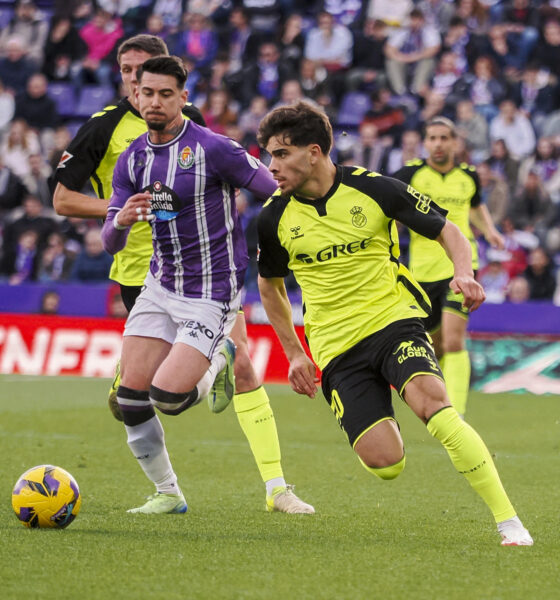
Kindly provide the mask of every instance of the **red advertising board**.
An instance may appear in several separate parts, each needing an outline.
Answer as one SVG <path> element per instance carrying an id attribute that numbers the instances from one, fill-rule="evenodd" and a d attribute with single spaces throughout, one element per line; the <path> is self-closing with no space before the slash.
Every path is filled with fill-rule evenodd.
<path id="1" fill-rule="evenodd" d="M 115 365 L 120 354 L 124 321 L 116 319 L 108 319 L 35 315 L 0 314 L 0 374 L 52 375 L 75 375 L 91 377 L 112 377 Z M 287 383 L 288 363 L 276 336 L 270 325 L 257 325 L 247 324 L 249 349 L 257 374 L 264 382 Z M 297 327 L 298 333 L 303 340 L 303 327 Z"/>

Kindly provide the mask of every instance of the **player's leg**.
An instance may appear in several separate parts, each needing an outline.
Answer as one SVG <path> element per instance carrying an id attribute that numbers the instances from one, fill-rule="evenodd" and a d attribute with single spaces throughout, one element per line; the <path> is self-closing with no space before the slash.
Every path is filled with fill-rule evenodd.
<path id="1" fill-rule="evenodd" d="M 129 447 L 149 480 L 153 482 L 156 488 L 156 493 L 148 499 L 146 504 L 128 512 L 155 513 L 186 512 L 187 505 L 177 483 L 177 479 L 171 464 L 165 443 L 164 432 L 160 421 L 149 398 L 149 391 L 152 378 L 170 350 L 171 344 L 162 339 L 134 336 L 124 336 L 121 363 L 121 383 L 118 389 L 117 396 L 124 422 Z"/>
<path id="2" fill-rule="evenodd" d="M 468 351 L 466 347 L 466 335 L 468 320 L 468 312 L 444 309 L 442 316 L 441 332 L 442 336 L 442 351 L 443 355 L 440 363 L 444 377 L 447 390 L 451 403 L 461 416 L 465 415 L 469 389 L 471 364 Z"/>
<path id="3" fill-rule="evenodd" d="M 378 371 L 383 352 L 376 349 L 378 337 L 374 334 L 332 361 L 322 373 L 322 387 L 323 393 L 340 426 L 365 469 L 383 480 L 395 479 L 405 467 L 404 447 L 392 406 L 390 386 Z"/>
<path id="4" fill-rule="evenodd" d="M 235 360 L 235 380 L 236 394 L 233 400 L 234 407 L 240 426 L 248 441 L 261 476 L 266 487 L 267 501 L 267 510 L 285 512 L 293 514 L 314 514 L 314 508 L 297 497 L 293 492 L 293 487 L 285 483 L 282 469 L 280 445 L 274 416 L 267 393 L 258 378 L 249 355 L 246 324 L 243 313 L 238 313 L 231 335 L 237 348 Z"/>
<path id="5" fill-rule="evenodd" d="M 429 433 L 441 442 L 458 472 L 464 475 L 472 487 L 481 497 L 492 512 L 503 540 L 502 545 L 532 545 L 532 539 L 517 517 L 514 509 L 504 489 L 490 454 L 484 442 L 473 428 L 462 420 L 449 401 L 443 381 L 434 375 L 418 375 L 409 380 L 403 388 L 403 397 L 418 417 L 426 423 Z"/>
<path id="6" fill-rule="evenodd" d="M 117 395 L 117 391 L 121 381 L 120 372 L 120 360 L 118 360 L 115 369 L 114 378 L 111 385 L 108 396 L 108 402 L 109 408 L 115 419 L 122 422 L 123 418 L 122 412 L 118 404 Z M 141 286 L 127 286 L 120 284 L 121 297 L 128 314 L 131 311 L 137 298 L 141 291 Z"/>

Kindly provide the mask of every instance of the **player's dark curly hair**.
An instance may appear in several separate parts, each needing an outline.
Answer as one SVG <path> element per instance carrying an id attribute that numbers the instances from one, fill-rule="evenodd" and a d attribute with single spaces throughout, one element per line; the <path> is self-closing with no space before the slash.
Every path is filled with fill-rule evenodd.
<path id="1" fill-rule="evenodd" d="M 323 154 L 328 155 L 332 147 L 333 141 L 333 134 L 332 127 L 325 113 L 307 102 L 303 101 L 294 105 L 280 107 L 270 112 L 260 123 L 257 135 L 257 139 L 260 146 L 265 148 L 271 138 L 278 137 L 291 145 L 301 147 L 313 144 L 319 145 Z"/>
<path id="2" fill-rule="evenodd" d="M 117 61 L 120 65 L 121 56 L 125 53 L 133 50 L 146 52 L 148 54 L 153 57 L 165 55 L 169 55 L 169 52 L 166 43 L 160 38 L 156 36 L 147 34 L 139 34 L 122 42 L 118 48 L 117 55 Z"/>
<path id="3" fill-rule="evenodd" d="M 140 81 L 143 73 L 146 72 L 154 74 L 169 75 L 176 79 L 178 89 L 183 90 L 188 77 L 188 73 L 181 59 L 176 56 L 158 56 L 147 60 L 137 69 L 137 80 Z"/>

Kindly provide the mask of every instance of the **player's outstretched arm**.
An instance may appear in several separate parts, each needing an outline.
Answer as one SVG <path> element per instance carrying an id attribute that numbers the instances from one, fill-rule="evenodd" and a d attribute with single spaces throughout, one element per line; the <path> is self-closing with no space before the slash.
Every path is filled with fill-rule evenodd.
<path id="1" fill-rule="evenodd" d="M 317 390 L 316 384 L 317 380 L 315 366 L 306 353 L 295 331 L 292 319 L 291 305 L 282 278 L 264 278 L 259 275 L 258 282 L 262 302 L 268 317 L 281 343 L 285 353 L 290 363 L 290 367 L 288 376 L 292 389 L 298 393 L 314 398 Z"/>
<path id="2" fill-rule="evenodd" d="M 457 226 L 450 221 L 447 220 L 437 240 L 442 245 L 454 266 L 454 276 L 450 284 L 450 288 L 457 294 L 462 293 L 464 297 L 463 305 L 471 310 L 476 310 L 482 303 L 485 299 L 485 294 L 483 288 L 474 278 L 474 274 L 472 268 L 472 256 L 470 243 Z"/>
<path id="3" fill-rule="evenodd" d="M 505 241 L 501 233 L 497 230 L 492 221 L 492 218 L 486 206 L 487 205 L 480 204 L 479 206 L 470 209 L 470 220 L 482 233 L 487 241 L 493 246 L 502 249 L 505 247 Z"/>
<path id="4" fill-rule="evenodd" d="M 92 197 L 69 189 L 63 184 L 59 182 L 56 187 L 53 197 L 53 205 L 57 214 L 68 217 L 91 218 L 106 218 L 109 201 L 105 199 Z"/>

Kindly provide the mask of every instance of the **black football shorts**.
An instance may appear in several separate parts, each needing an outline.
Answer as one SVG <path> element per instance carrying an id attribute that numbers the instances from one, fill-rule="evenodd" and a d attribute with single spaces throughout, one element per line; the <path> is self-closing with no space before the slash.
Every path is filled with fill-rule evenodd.
<path id="1" fill-rule="evenodd" d="M 391 395 L 391 385 L 401 394 L 406 384 L 415 376 L 421 374 L 431 374 L 443 379 L 441 371 L 436 359 L 429 337 L 420 319 L 407 319 L 392 323 L 384 329 L 369 336 L 342 354 L 331 360 L 322 373 L 322 389 L 325 397 L 340 425 L 352 446 L 358 437 L 380 419 L 394 416 Z"/>
<path id="2" fill-rule="evenodd" d="M 432 332 L 440 327 L 443 311 L 447 311 L 452 312 L 467 319 L 469 314 L 469 309 L 461 305 L 464 300 L 463 294 L 455 294 L 449 286 L 451 278 L 433 282 L 421 282 L 420 284 L 428 296 L 432 306 L 432 313 L 423 320 L 425 328 L 428 332 Z"/>

